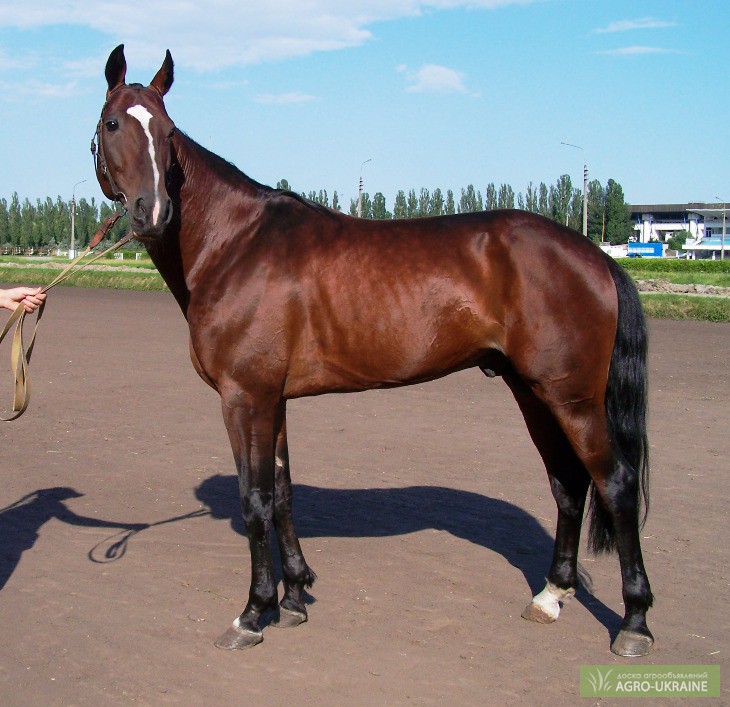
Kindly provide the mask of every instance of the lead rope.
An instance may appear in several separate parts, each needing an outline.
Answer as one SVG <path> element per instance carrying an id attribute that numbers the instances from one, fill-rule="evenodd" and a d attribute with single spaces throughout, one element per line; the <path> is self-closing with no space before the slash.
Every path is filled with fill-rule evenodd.
<path id="1" fill-rule="evenodd" d="M 11 421 L 21 416 L 27 408 L 30 400 L 29 364 L 38 328 L 46 304 L 45 300 L 39 307 L 33 333 L 26 348 L 23 339 L 23 327 L 26 311 L 22 301 L 15 309 L 0 333 L 0 344 L 12 328 L 13 334 L 11 352 L 11 370 L 14 376 L 14 392 L 12 412 L 9 416 L 0 416 L 0 421 Z M 44 293 L 67 279 L 72 275 L 106 255 L 117 250 L 130 241 L 134 236 L 133 232 L 128 233 L 114 245 L 79 265 L 80 261 L 103 240 L 121 216 L 121 214 L 114 214 L 106 219 L 86 249 L 73 259 L 66 268 L 47 285 L 42 288 L 41 293 Z"/>

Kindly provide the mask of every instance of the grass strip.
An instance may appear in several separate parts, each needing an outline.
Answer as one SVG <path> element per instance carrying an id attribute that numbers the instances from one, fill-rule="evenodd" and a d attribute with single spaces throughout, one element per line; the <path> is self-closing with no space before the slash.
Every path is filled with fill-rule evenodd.
<path id="1" fill-rule="evenodd" d="M 67 281 L 66 286 L 90 288 L 105 288 L 125 290 L 158 291 L 163 291 L 168 289 L 162 278 L 156 270 L 141 269 L 136 272 L 107 270 L 101 271 L 87 270 L 76 273 Z M 31 268 L 15 267 L 9 268 L 0 266 L 0 283 L 20 283 L 31 286 L 42 286 L 48 284 L 55 278 L 59 271 L 55 269 Z"/>
<path id="2" fill-rule="evenodd" d="M 714 322 L 730 322 L 730 298 L 722 297 L 672 294 L 663 294 L 643 293 L 640 295 L 645 315 L 649 317 L 676 320 L 696 320 Z"/>

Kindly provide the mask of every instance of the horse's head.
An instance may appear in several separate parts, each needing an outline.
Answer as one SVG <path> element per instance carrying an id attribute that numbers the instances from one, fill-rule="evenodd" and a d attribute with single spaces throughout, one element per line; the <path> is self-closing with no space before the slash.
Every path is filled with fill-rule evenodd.
<path id="1" fill-rule="evenodd" d="M 122 44 L 112 51 L 107 63 L 105 73 L 108 85 L 106 99 L 97 128 L 95 139 L 96 168 L 97 178 L 104 194 L 112 200 L 119 200 L 127 209 L 132 227 L 137 235 L 152 237 L 161 235 L 172 217 L 172 203 L 167 191 L 167 179 L 173 163 L 172 137 L 176 128 L 164 109 L 163 98 L 173 83 L 173 62 L 169 50 L 161 67 L 148 87 L 137 84 L 125 84 L 126 62 Z"/>

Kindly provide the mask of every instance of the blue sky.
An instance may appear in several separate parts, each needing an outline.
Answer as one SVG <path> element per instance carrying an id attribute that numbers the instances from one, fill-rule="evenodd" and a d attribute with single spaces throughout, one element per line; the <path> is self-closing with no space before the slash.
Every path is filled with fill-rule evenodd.
<path id="1" fill-rule="evenodd" d="M 89 145 L 104 98 L 106 57 L 117 44 L 125 43 L 129 81 L 149 83 L 169 47 L 176 64 L 176 81 L 165 103 L 177 126 L 257 180 L 272 185 L 285 177 L 296 191 L 337 190 L 346 208 L 356 194 L 361 168 L 367 192 L 383 191 L 390 207 L 397 189 L 460 189 L 471 183 L 482 192 L 490 181 L 524 192 L 529 182 L 550 184 L 566 172 L 579 186 L 585 155 L 591 179 L 620 181 L 628 201 L 638 203 L 730 200 L 727 71 L 730 66 L 727 32 L 730 21 L 730 2 L 717 1 L 461 0 L 212 0 L 206 1 L 128 0 L 122 4 L 96 0 L 0 0 L 0 197 L 69 198 L 76 183 L 76 196 L 103 198 L 93 174 Z M 584 152 L 563 146 L 561 141 L 580 145 Z"/>

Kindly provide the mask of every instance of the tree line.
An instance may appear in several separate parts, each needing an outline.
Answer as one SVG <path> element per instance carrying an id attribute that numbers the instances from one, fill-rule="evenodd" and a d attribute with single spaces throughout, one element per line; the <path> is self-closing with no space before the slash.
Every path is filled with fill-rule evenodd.
<path id="1" fill-rule="evenodd" d="M 450 188 L 444 192 L 438 187 L 432 191 L 426 188 L 398 191 L 390 209 L 382 192 L 376 192 L 372 198 L 366 191 L 360 197 L 360 212 L 362 217 L 376 219 L 392 219 L 436 216 L 496 209 L 518 209 L 542 215 L 582 232 L 583 208 L 583 190 L 572 187 L 570 175 L 561 175 L 555 184 L 547 185 L 543 182 L 536 186 L 530 183 L 524 193 L 516 193 L 509 184 L 488 184 L 483 193 L 471 185 L 461 189 L 458 198 Z M 630 206 L 626 202 L 621 184 L 610 178 L 605 187 L 596 179 L 587 184 L 587 207 L 588 237 L 597 242 L 626 243 L 633 234 Z M 334 192 L 331 203 L 325 189 L 301 194 L 311 201 L 341 211 L 338 193 Z M 351 199 L 349 213 L 355 217 L 358 212 L 358 199 Z M 277 182 L 277 188 L 291 190 L 286 179 Z"/>
<path id="2" fill-rule="evenodd" d="M 49 197 L 32 203 L 26 198 L 21 202 L 18 194 L 14 193 L 9 202 L 4 198 L 0 198 L 0 247 L 4 254 L 31 251 L 36 252 L 41 251 L 66 250 L 70 247 L 71 231 L 71 213 L 73 208 L 75 212 L 74 225 L 74 245 L 77 250 L 87 245 L 105 219 L 115 211 L 105 200 L 98 205 L 93 197 L 88 201 L 82 198 L 77 201 L 64 201 L 59 195 L 55 201 Z M 110 240 L 117 241 L 128 229 L 128 223 L 122 224 L 121 219 L 110 233 Z"/>
<path id="3" fill-rule="evenodd" d="M 488 184 L 483 193 L 472 185 L 462 188 L 457 196 L 450 188 L 444 192 L 440 188 L 398 191 L 391 207 L 381 191 L 371 197 L 366 191 L 361 194 L 361 214 L 363 218 L 382 219 L 427 217 L 505 208 L 515 208 L 539 214 L 581 231 L 583 202 L 582 190 L 573 187 L 569 175 L 562 175 L 555 184 L 547 185 L 542 181 L 537 187 L 530 183 L 524 193 L 516 193 L 509 184 Z M 15 192 L 10 199 L 0 198 L 0 247 L 3 253 L 37 251 L 67 250 L 70 244 L 71 212 L 75 211 L 75 248 L 80 249 L 86 246 L 106 217 L 113 213 L 113 208 L 106 201 L 96 202 L 94 198 L 65 201 L 59 196 L 54 202 L 50 197 L 33 203 L 27 198 L 22 201 Z M 622 186 L 610 178 L 605 187 L 596 179 L 588 183 L 588 236 L 596 242 L 626 243 L 633 232 L 629 207 L 625 202 Z M 330 198 L 326 190 L 303 192 L 303 197 L 337 211 L 343 211 L 337 191 Z M 125 216 L 120 220 L 112 231 L 110 240 L 115 241 L 130 228 Z M 289 183 L 284 178 L 277 183 L 277 188 L 292 191 Z M 349 213 L 357 215 L 357 200 L 351 199 Z"/>

